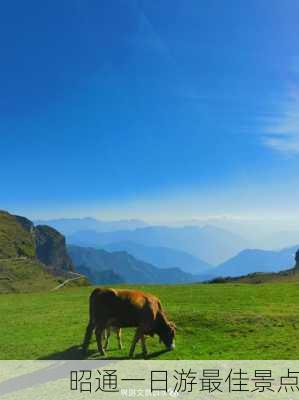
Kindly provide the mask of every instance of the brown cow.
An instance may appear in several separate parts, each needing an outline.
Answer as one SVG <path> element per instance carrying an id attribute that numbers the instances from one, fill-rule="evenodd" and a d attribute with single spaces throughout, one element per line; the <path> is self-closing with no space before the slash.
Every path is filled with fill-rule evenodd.
<path id="1" fill-rule="evenodd" d="M 98 348 L 101 355 L 105 355 L 102 343 L 103 334 L 106 328 L 113 326 L 114 328 L 131 327 L 137 327 L 135 335 L 129 353 L 129 357 L 133 356 L 137 342 L 141 340 L 143 355 L 147 354 L 144 335 L 152 335 L 157 334 L 165 345 L 169 350 L 174 348 L 175 325 L 168 320 L 161 306 L 159 299 L 153 295 L 134 290 L 122 290 L 103 288 L 99 288 L 94 290 L 90 296 L 90 317 L 83 344 L 83 349 L 86 353 L 94 329 L 95 329 Z"/>

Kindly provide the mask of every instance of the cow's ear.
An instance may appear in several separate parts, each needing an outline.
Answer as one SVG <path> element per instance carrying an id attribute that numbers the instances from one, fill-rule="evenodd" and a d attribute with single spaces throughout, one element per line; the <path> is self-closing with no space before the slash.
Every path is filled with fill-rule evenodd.
<path id="1" fill-rule="evenodd" d="M 177 328 L 175 324 L 175 322 L 174 324 L 171 320 L 170 325 L 173 330 L 176 330 Z"/>

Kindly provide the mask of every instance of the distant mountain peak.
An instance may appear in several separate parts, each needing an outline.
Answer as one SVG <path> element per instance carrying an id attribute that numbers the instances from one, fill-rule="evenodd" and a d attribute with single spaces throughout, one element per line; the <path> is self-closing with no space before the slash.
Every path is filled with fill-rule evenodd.
<path id="1" fill-rule="evenodd" d="M 273 273 L 289 269 L 293 264 L 295 253 L 299 246 L 291 246 L 278 251 L 273 250 L 253 249 L 244 249 L 235 256 L 210 271 L 212 276 L 217 277 L 236 277 L 254 273 L 268 273 L 273 272 Z"/>
<path id="2" fill-rule="evenodd" d="M 285 282 L 299 282 L 299 251 L 298 248 L 294 256 L 295 260 L 295 264 L 292 268 L 286 269 L 282 269 L 277 272 L 250 272 L 252 273 L 236 276 L 229 276 L 225 277 L 217 278 L 211 281 L 213 283 L 227 283 L 232 282 L 258 284 L 262 283 Z"/>

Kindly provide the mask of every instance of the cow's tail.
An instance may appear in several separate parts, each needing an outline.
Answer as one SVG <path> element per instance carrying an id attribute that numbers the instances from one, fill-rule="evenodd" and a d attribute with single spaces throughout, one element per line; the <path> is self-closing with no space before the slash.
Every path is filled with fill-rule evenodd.
<path id="1" fill-rule="evenodd" d="M 85 334 L 82 346 L 83 353 L 87 353 L 88 347 L 90 343 L 94 328 L 95 328 L 94 317 L 94 299 L 96 295 L 100 289 L 95 289 L 91 294 L 89 300 L 89 320 L 88 324 L 86 328 Z"/>

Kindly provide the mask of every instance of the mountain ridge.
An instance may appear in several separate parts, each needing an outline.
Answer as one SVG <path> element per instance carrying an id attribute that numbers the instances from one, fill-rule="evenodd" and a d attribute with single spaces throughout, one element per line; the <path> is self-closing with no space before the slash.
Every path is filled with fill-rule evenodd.
<path id="1" fill-rule="evenodd" d="M 197 281 L 197 277 L 184 272 L 177 268 L 165 269 L 157 268 L 157 267 L 142 260 L 137 259 L 125 251 L 111 252 L 101 249 L 97 249 L 90 247 L 83 247 L 71 245 L 68 245 L 68 251 L 76 269 L 86 268 L 93 272 L 101 272 L 109 270 L 112 271 L 120 277 L 127 283 L 143 283 L 185 283 Z M 92 282 L 95 283 L 102 283 L 100 282 Z"/>
<path id="2" fill-rule="evenodd" d="M 192 255 L 186 252 L 177 250 L 171 248 L 159 246 L 150 246 L 128 241 L 124 241 L 120 242 L 116 242 L 103 246 L 104 249 L 108 251 L 126 251 L 138 259 L 145 261 L 154 265 L 159 268 L 171 268 L 176 267 L 185 272 L 197 275 L 202 273 L 207 270 L 211 270 L 212 266 L 199 258 Z"/>
<path id="3" fill-rule="evenodd" d="M 147 246 L 166 247 L 189 253 L 194 256 L 199 258 L 207 263 L 216 265 L 234 255 L 247 246 L 247 241 L 236 235 L 222 229 L 209 226 L 205 226 L 201 228 L 192 226 L 184 227 L 151 226 L 143 228 L 138 228 L 130 231 L 126 230 L 110 232 L 98 232 L 91 230 L 77 232 L 71 235 L 67 235 L 67 243 L 82 246 L 89 246 L 99 248 L 117 242 L 128 241 L 133 242 Z"/>
<path id="4" fill-rule="evenodd" d="M 100 220 L 95 218 L 89 217 L 82 218 L 62 218 L 43 220 L 36 220 L 33 222 L 37 225 L 46 225 L 51 226 L 59 231 L 65 235 L 69 235 L 73 233 L 77 232 L 81 230 L 94 230 L 97 232 L 109 232 L 117 230 L 127 229 L 130 230 L 142 227 L 148 226 L 148 224 L 142 220 L 131 218 L 133 219 L 109 220 Z"/>
<path id="5" fill-rule="evenodd" d="M 235 282 L 235 283 L 258 284 L 271 283 L 294 282 L 299 282 L 299 250 L 297 250 L 295 254 L 295 265 L 291 268 L 283 270 L 276 272 L 256 272 L 245 275 L 235 277 L 231 277 L 217 278 L 210 281 L 209 283 L 230 283 Z"/>
<path id="6" fill-rule="evenodd" d="M 210 277 L 235 277 L 252 273 L 263 272 L 261 273 L 270 272 L 278 272 L 290 268 L 294 255 L 299 246 L 297 244 L 296 246 L 288 247 L 281 250 L 272 250 L 250 249 L 244 249 L 235 256 L 208 272 L 210 272 Z"/>

